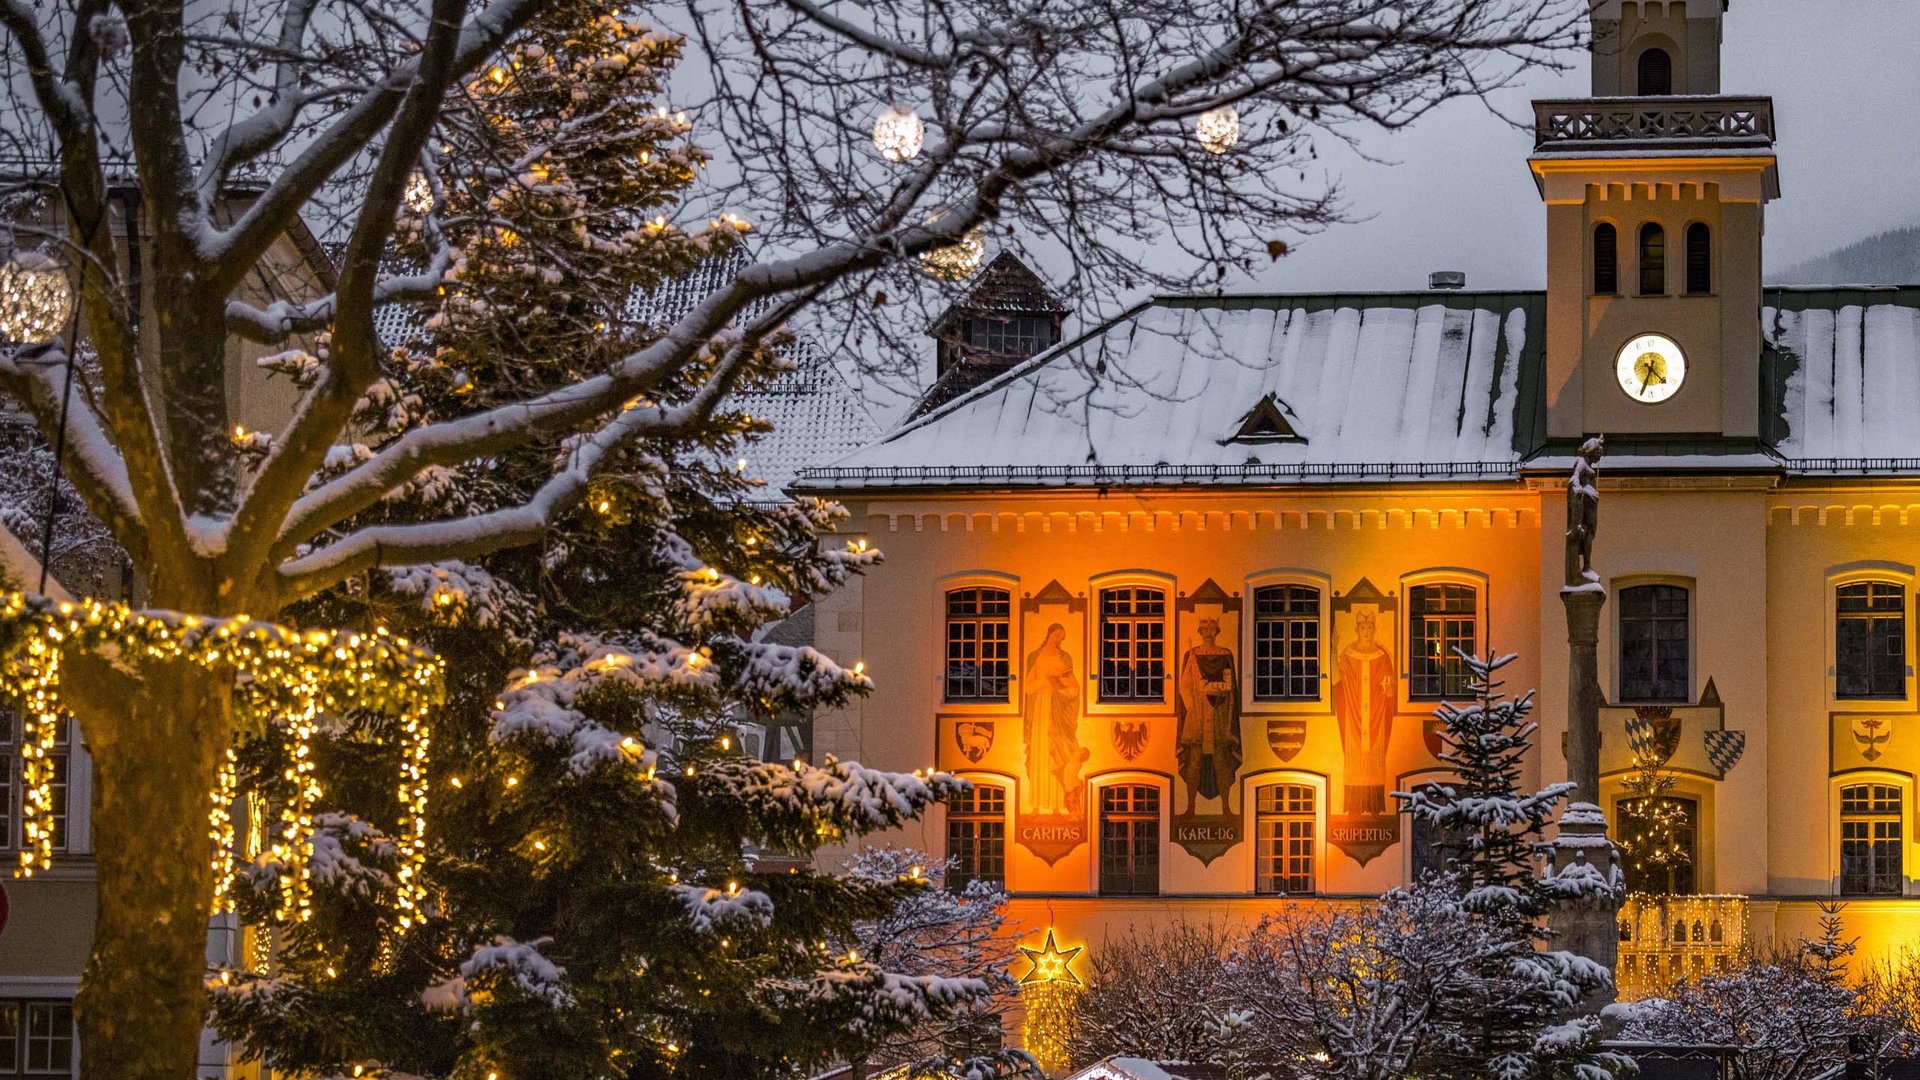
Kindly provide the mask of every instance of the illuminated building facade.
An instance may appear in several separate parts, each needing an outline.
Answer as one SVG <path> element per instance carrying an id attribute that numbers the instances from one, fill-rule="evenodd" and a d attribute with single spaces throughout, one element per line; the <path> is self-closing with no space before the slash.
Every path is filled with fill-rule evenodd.
<path id="1" fill-rule="evenodd" d="M 1723 96 L 1719 84 L 1720 3 L 1594 2 L 1593 99 L 1538 102 L 1531 169 L 1547 206 L 1545 291 L 1155 298 L 938 407 L 797 485 L 847 502 L 853 531 L 887 553 L 885 563 L 817 608 L 817 644 L 878 674 L 876 694 L 815 722 L 816 749 L 900 769 L 937 765 L 975 780 L 976 793 L 900 837 L 1004 883 L 1027 932 L 1085 946 L 1155 919 L 1252 919 L 1280 904 L 1373 896 L 1435 864 L 1434 841 L 1399 812 L 1390 792 L 1443 776 L 1431 711 L 1467 688 L 1453 650 L 1516 652 L 1507 689 L 1539 688 L 1533 784 L 1563 779 L 1568 649 L 1561 601 L 1566 475 L 1585 436 L 1607 436 L 1594 564 L 1609 592 L 1601 632 L 1603 804 L 1639 895 L 1623 922 L 1622 981 L 1632 993 L 1813 931 L 1817 899 L 1846 897 L 1845 921 L 1871 955 L 1920 933 L 1920 851 L 1912 843 L 1920 744 L 1913 613 L 1920 542 L 1920 290 L 1762 288 L 1762 213 L 1779 191 L 1770 98 Z"/>

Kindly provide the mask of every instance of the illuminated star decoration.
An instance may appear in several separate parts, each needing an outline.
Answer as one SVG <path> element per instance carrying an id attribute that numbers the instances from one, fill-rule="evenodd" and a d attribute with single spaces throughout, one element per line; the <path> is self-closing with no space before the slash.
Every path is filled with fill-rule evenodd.
<path id="1" fill-rule="evenodd" d="M 1048 928 L 1044 946 L 1038 949 L 1022 946 L 1017 948 L 1033 966 L 1019 981 L 1022 986 L 1038 983 L 1067 983 L 1080 986 L 1081 981 L 1071 968 L 1071 963 L 1084 949 L 1083 945 L 1064 950 L 1059 949 L 1056 943 L 1053 928 Z"/>

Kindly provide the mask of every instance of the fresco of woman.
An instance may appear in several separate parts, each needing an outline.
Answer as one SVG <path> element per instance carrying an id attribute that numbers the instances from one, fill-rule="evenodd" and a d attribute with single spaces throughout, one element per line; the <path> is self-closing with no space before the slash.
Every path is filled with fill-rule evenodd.
<path id="1" fill-rule="evenodd" d="M 1024 728 L 1029 786 L 1034 814 L 1078 814 L 1082 806 L 1081 768 L 1091 755 L 1079 742 L 1080 692 L 1071 656 L 1061 647 L 1065 637 L 1065 627 L 1057 623 L 1048 626 L 1042 644 L 1025 658 Z"/>
<path id="2" fill-rule="evenodd" d="M 1337 661 L 1338 680 L 1332 689 L 1344 754 L 1345 811 L 1350 814 L 1384 814 L 1386 810 L 1386 758 L 1392 722 L 1397 706 L 1397 675 L 1391 654 L 1377 639 L 1377 612 L 1368 608 L 1356 609 L 1354 621 L 1355 640 L 1341 649 Z"/>
<path id="3" fill-rule="evenodd" d="M 1201 642 L 1188 649 L 1181 663 L 1176 704 L 1178 769 L 1187 786 L 1187 815 L 1193 815 L 1197 798 L 1221 799 L 1223 814 L 1234 814 L 1231 795 L 1242 759 L 1236 671 L 1233 652 L 1217 643 L 1221 628 L 1218 618 L 1201 618 L 1196 629 Z"/>

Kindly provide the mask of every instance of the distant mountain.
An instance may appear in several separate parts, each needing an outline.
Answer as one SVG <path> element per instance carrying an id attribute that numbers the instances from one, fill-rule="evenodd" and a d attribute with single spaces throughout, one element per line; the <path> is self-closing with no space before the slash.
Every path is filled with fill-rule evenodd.
<path id="1" fill-rule="evenodd" d="M 1920 224 L 1885 231 L 1839 248 L 1823 256 L 1802 262 L 1768 274 L 1767 279 L 1770 284 L 1794 285 L 1881 284 L 1920 284 Z"/>

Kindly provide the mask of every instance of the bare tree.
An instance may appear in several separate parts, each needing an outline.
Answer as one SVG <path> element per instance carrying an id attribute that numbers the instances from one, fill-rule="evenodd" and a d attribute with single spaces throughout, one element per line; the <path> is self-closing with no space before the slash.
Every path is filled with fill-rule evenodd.
<path id="1" fill-rule="evenodd" d="M 12 150 L 49 162 L 20 183 L 58 189 L 61 246 L 99 367 L 61 407 L 72 364 L 61 343 L 0 353 L 0 379 L 53 439 L 65 416 L 66 471 L 90 510 L 124 548 L 159 608 L 269 618 L 356 575 L 534 544 L 635 439 L 699 439 L 781 326 L 809 305 L 841 300 L 847 324 L 885 331 L 883 299 L 931 290 L 915 258 L 983 229 L 1056 243 L 1070 256 L 1078 295 L 1193 279 L 1283 250 L 1284 237 L 1334 219 L 1338 200 L 1305 179 L 1316 139 L 1352 123 L 1404 125 L 1448 98 L 1481 94 L 1569 42 L 1585 9 L 1570 0 L 878 0 L 743 0 L 727 6 L 649 4 L 629 14 L 686 35 L 712 77 L 687 103 L 720 154 L 701 197 L 665 210 L 546 191 L 540 165 L 559 143 L 605 136 L 587 117 L 574 129 L 512 105 L 517 35 L 540 17 L 610 17 L 560 0 L 205 0 L 75 0 L 59 5 L 0 0 Z M 230 685 L 185 664 L 124 669 L 96 656 L 65 659 L 73 703 L 95 758 L 100 902 L 91 963 L 78 1000 L 85 1070 L 117 1080 L 191 1076 L 201 1016 L 202 933 L 210 892 L 205 799 L 233 730 Z M 458 236 L 484 225 L 510 244 L 517 215 L 552 215 L 641 245 L 649 232 L 693 238 L 753 230 L 756 259 L 668 326 L 652 328 L 576 383 L 361 441 L 354 417 L 381 388 L 387 356 L 375 313 L 391 305 L 424 305 L 460 288 Z M 546 446 L 552 473 L 499 509 L 438 520 L 383 521 L 368 510 L 421 475 Z M 225 354 L 230 334 L 281 349 L 319 340 L 292 415 L 266 438 L 235 446 Z M 249 304 L 243 290 L 269 248 L 305 217 L 343 244 L 335 285 L 319 299 Z M 138 186 L 146 318 L 137 318 L 108 206 L 120 166 Z M 871 117 L 895 99 L 917 109 L 927 129 L 923 152 L 894 164 L 873 153 Z M 1232 105 L 1246 125 L 1229 152 L 1212 153 L 1194 138 L 1196 117 Z M 386 268 L 397 233 L 424 254 L 402 274 Z M 502 208 L 499 221 L 448 220 L 447 205 Z M 566 343 L 526 342 L 529 362 Z"/>

